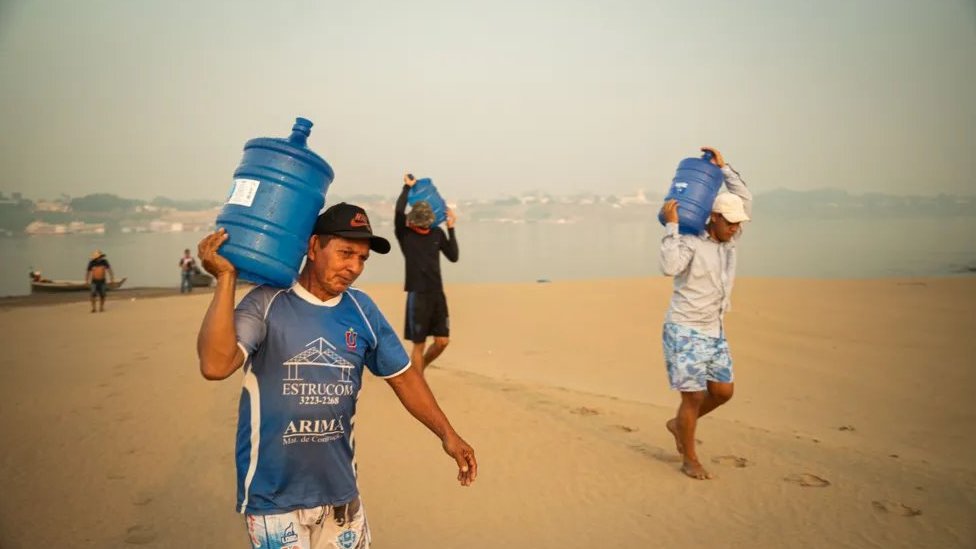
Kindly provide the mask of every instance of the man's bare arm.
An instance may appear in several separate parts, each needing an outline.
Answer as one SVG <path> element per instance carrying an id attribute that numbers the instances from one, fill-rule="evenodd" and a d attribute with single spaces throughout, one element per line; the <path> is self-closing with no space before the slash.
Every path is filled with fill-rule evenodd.
<path id="1" fill-rule="evenodd" d="M 234 323 L 234 312 L 235 290 L 237 278 L 236 270 L 228 261 L 217 253 L 217 249 L 228 237 L 222 229 L 217 232 L 207 236 L 199 243 L 199 256 L 205 269 L 216 278 L 216 287 L 210 304 L 198 334 L 197 349 L 201 374 L 208 380 L 219 380 L 227 378 L 243 365 L 245 357 L 237 343 L 237 336 Z"/>
<path id="2" fill-rule="evenodd" d="M 476 480 L 478 467 L 473 448 L 464 441 L 453 428 L 438 404 L 425 380 L 415 367 L 411 366 L 403 373 L 387 380 L 401 402 L 410 413 L 441 439 L 443 448 L 448 455 L 455 459 L 458 467 L 458 481 L 464 486 L 468 486 Z"/>

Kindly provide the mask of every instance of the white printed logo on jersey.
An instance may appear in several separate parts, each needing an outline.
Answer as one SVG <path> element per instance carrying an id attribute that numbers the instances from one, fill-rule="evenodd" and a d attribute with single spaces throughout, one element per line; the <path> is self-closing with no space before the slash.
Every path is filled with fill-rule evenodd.
<path id="1" fill-rule="evenodd" d="M 356 367 L 336 352 L 336 347 L 324 338 L 320 337 L 306 344 L 306 349 L 283 363 L 287 373 L 282 382 L 282 396 L 299 398 L 299 405 L 322 405 L 333 406 L 339 403 L 340 397 L 350 397 L 354 395 L 353 373 Z M 334 368 L 340 370 L 338 382 L 308 382 L 301 376 L 303 369 L 306 373 L 308 367 L 323 368 Z"/>

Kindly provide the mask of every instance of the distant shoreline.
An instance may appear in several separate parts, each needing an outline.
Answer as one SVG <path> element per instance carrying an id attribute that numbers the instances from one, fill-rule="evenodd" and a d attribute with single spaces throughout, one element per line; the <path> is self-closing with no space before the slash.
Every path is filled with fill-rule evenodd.
<path id="1" fill-rule="evenodd" d="M 71 292 L 45 293 L 35 293 L 23 295 L 10 295 L 0 297 L 0 309 L 24 307 L 55 305 L 71 303 L 86 302 L 91 298 L 88 291 L 73 291 Z M 181 295 L 177 286 L 171 287 L 141 287 L 125 288 L 109 292 L 106 299 L 110 305 L 112 301 L 169 297 Z M 202 288 L 195 288 L 191 295 L 205 293 L 212 293 L 213 287 L 206 287 Z"/>
<path id="2" fill-rule="evenodd" d="M 802 282 L 818 281 L 827 283 L 842 282 L 863 282 L 894 283 L 898 285 L 926 285 L 927 281 L 949 279 L 976 277 L 976 268 L 970 267 L 964 271 L 941 275 L 928 275 L 916 277 L 907 276 L 864 278 L 818 278 L 785 276 L 773 277 L 755 276 L 737 277 L 737 280 L 780 280 Z M 90 299 L 89 293 L 84 291 L 57 293 L 40 293 L 0 296 L 0 310 L 12 308 L 58 305 L 62 304 L 86 302 Z M 451 287 L 468 287 L 472 286 L 493 287 L 531 286 L 557 284 L 588 284 L 596 282 L 620 282 L 628 280 L 651 279 L 662 278 L 656 275 L 646 277 L 628 277 L 597 279 L 542 279 L 534 281 L 454 283 L 446 285 L 449 291 Z M 107 302 L 127 300 L 174 297 L 180 296 L 179 288 L 175 286 L 169 287 L 148 286 L 126 288 L 108 292 Z M 400 283 L 386 282 L 368 282 L 360 287 L 400 286 Z M 186 295 L 212 294 L 214 287 L 195 287 L 193 292 Z M 238 286 L 251 286 L 246 282 L 239 282 Z"/>

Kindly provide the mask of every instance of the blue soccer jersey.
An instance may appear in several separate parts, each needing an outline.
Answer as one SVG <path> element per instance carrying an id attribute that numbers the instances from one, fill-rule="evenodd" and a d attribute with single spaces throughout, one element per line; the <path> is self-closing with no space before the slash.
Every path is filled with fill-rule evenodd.
<path id="1" fill-rule="evenodd" d="M 290 288 L 257 287 L 245 296 L 234 311 L 239 346 L 246 354 L 242 395 L 240 399 L 236 451 L 239 513 L 270 514 L 301 508 L 348 503 L 357 496 L 354 430 L 356 407 L 364 365 L 376 376 L 387 378 L 402 374 L 409 366 L 409 358 L 393 329 L 367 294 L 353 288 L 324 303 L 298 284 Z"/>

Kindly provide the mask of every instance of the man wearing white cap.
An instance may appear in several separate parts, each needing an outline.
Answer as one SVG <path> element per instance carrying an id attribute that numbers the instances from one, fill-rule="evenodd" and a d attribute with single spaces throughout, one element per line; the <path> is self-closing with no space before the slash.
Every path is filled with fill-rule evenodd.
<path id="1" fill-rule="evenodd" d="M 695 432 L 698 419 L 729 400 L 733 393 L 732 361 L 725 335 L 723 321 L 724 313 L 729 310 L 736 265 L 735 243 L 741 235 L 741 224 L 750 220 L 752 195 L 739 176 L 724 160 L 718 150 L 703 148 L 713 154 L 712 162 L 721 168 L 727 190 L 716 197 L 705 231 L 698 235 L 681 235 L 678 229 L 678 202 L 670 199 L 661 210 L 666 223 L 666 233 L 661 244 L 660 263 L 663 274 L 674 276 L 674 291 L 663 329 L 663 349 L 671 388 L 681 392 L 681 401 L 675 418 L 668 420 L 666 426 L 675 439 L 677 449 L 683 458 L 682 472 L 695 479 L 712 478 L 699 461 L 695 446 Z"/>

